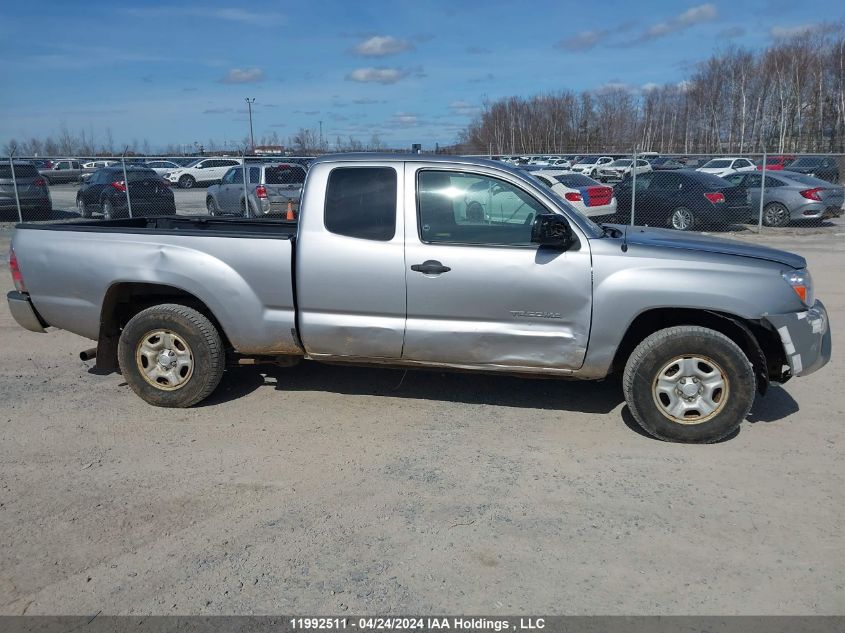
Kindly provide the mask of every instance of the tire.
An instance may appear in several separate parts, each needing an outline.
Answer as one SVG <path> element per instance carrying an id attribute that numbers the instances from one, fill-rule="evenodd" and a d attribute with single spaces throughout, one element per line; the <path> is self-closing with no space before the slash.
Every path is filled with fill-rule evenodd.
<path id="1" fill-rule="evenodd" d="M 790 223 L 790 214 L 788 208 L 784 205 L 778 202 L 771 202 L 763 208 L 763 225 L 770 227 L 783 227 Z"/>
<path id="2" fill-rule="evenodd" d="M 484 212 L 483 208 L 481 204 L 477 202 L 471 202 L 466 209 L 466 217 L 468 221 L 472 221 L 483 222 L 484 218 Z"/>
<path id="3" fill-rule="evenodd" d="M 92 218 L 92 213 L 81 197 L 77 197 L 77 208 L 82 218 Z"/>
<path id="4" fill-rule="evenodd" d="M 672 211 L 668 219 L 668 224 L 670 228 L 681 231 L 692 231 L 696 225 L 696 218 L 692 211 L 686 207 L 678 207 Z"/>
<path id="5" fill-rule="evenodd" d="M 211 394 L 220 382 L 225 366 L 225 353 L 219 332 L 207 317 L 194 309 L 177 304 L 162 304 L 145 309 L 133 317 L 123 329 L 118 346 L 118 360 L 124 378 L 134 392 L 146 402 L 155 406 L 181 408 L 193 406 Z"/>
<path id="6" fill-rule="evenodd" d="M 107 198 L 103 200 L 103 201 L 101 206 L 104 220 L 109 220 L 116 219 L 116 215 L 114 207 L 110 200 Z"/>
<path id="7" fill-rule="evenodd" d="M 623 389 L 625 399 L 635 420 L 650 435 L 666 441 L 693 443 L 711 443 L 719 441 L 734 432 L 748 413 L 755 398 L 756 380 L 751 363 L 736 343 L 717 331 L 699 326 L 676 326 L 657 331 L 642 341 L 629 357 L 624 370 Z"/>
<path id="8" fill-rule="evenodd" d="M 178 183 L 179 187 L 183 189 L 190 189 L 196 186 L 196 181 L 194 177 L 190 175 L 184 175 L 179 178 Z"/>
<path id="9" fill-rule="evenodd" d="M 206 205 L 209 215 L 214 216 L 219 215 L 219 208 L 216 203 L 216 202 L 212 196 L 208 196 L 206 200 Z"/>

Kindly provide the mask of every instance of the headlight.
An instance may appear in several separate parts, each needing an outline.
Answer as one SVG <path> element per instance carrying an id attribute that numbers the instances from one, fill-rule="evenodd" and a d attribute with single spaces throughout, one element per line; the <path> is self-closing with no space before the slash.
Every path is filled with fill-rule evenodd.
<path id="1" fill-rule="evenodd" d="M 805 305 L 812 306 L 814 302 L 813 285 L 812 278 L 808 270 L 804 269 L 783 273 L 783 277 L 789 284 Z"/>

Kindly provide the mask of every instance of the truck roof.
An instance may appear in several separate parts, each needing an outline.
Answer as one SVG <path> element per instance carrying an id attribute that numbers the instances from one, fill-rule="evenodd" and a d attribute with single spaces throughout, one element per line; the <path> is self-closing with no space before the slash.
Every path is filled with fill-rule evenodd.
<path id="1" fill-rule="evenodd" d="M 314 160 L 310 166 L 327 162 L 362 162 L 377 161 L 414 162 L 441 162 L 445 163 L 475 165 L 500 168 L 519 174 L 518 170 L 500 161 L 491 160 L 482 158 L 439 154 L 412 154 L 373 152 L 353 152 L 351 153 L 340 153 L 324 155 Z"/>

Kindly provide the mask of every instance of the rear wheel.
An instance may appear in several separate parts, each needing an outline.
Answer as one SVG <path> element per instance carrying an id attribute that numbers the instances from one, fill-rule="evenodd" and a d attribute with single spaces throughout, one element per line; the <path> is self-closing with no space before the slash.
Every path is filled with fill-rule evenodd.
<path id="1" fill-rule="evenodd" d="M 787 225 L 790 220 L 790 213 L 786 206 L 777 202 L 772 202 L 765 206 L 763 210 L 763 225 L 771 227 L 782 227 Z"/>
<path id="2" fill-rule="evenodd" d="M 84 218 L 89 218 L 93 216 L 90 210 L 84 202 L 84 201 L 81 197 L 77 197 L 77 208 L 81 217 Z"/>
<path id="3" fill-rule="evenodd" d="M 123 329 L 118 346 L 118 360 L 124 378 L 136 394 L 151 405 L 164 407 L 189 407 L 206 398 L 218 385 L 225 367 L 225 353 L 220 335 L 209 319 L 195 309 L 176 304 L 162 304 L 144 310 L 131 319 Z"/>
<path id="4" fill-rule="evenodd" d="M 681 231 L 692 231 L 696 223 L 695 218 L 692 211 L 685 207 L 679 207 L 674 209 L 670 215 L 668 223 L 671 228 Z"/>
<path id="5" fill-rule="evenodd" d="M 658 438 L 674 442 L 709 443 L 718 441 L 735 431 L 747 414 L 754 400 L 756 381 L 751 364 L 741 349 L 731 340 L 719 332 L 699 326 L 675 326 L 654 333 L 641 342 L 629 357 L 624 371 L 623 388 L 626 401 L 634 418 L 645 431 Z"/>
<path id="6" fill-rule="evenodd" d="M 105 198 L 102 204 L 103 220 L 110 220 L 115 219 L 116 215 L 114 206 L 108 198 Z"/>

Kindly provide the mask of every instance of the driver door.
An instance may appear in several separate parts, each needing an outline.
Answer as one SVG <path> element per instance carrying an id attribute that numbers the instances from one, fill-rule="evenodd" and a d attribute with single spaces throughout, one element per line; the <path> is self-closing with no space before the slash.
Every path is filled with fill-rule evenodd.
<path id="1" fill-rule="evenodd" d="M 449 170 L 416 163 L 407 163 L 405 181 L 405 274 L 407 294 L 407 315 L 402 358 L 410 361 L 461 367 L 485 367 L 498 370 L 578 369 L 584 361 L 591 318 L 591 267 L 588 241 L 584 238 L 568 252 L 542 248 L 530 242 L 533 215 L 552 211 L 517 184 L 482 173 Z M 466 207 L 470 192 L 485 189 L 485 180 L 491 192 L 496 189 L 493 217 L 467 216 Z"/>

